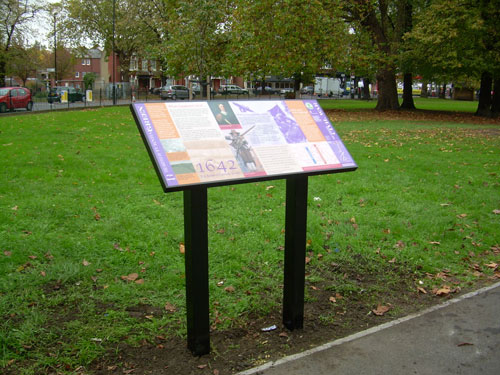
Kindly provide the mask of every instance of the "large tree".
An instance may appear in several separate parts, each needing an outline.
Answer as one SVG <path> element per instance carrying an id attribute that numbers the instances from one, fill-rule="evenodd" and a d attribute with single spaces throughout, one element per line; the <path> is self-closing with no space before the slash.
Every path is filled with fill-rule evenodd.
<path id="1" fill-rule="evenodd" d="M 347 18 L 352 23 L 356 29 L 359 29 L 368 34 L 373 44 L 373 50 L 374 60 L 377 67 L 376 77 L 378 85 L 378 100 L 376 109 L 380 110 L 395 109 L 399 109 L 396 80 L 396 75 L 399 70 L 398 63 L 404 34 L 408 28 L 408 13 L 412 10 L 408 5 L 411 0 L 343 0 Z"/>
<path id="2" fill-rule="evenodd" d="M 500 84 L 500 30 L 498 26 L 500 22 L 500 0 L 457 0 L 453 1 L 441 0 L 432 0 L 430 5 L 422 14 L 417 17 L 417 22 L 411 33 L 408 34 L 408 40 L 412 45 L 413 58 L 418 62 L 421 70 L 427 74 L 431 72 L 435 78 L 443 82 L 452 81 L 459 85 L 464 85 L 481 80 L 481 85 L 477 115 L 486 116 L 498 114 L 498 107 L 494 104 L 499 100 L 499 96 L 491 97 L 492 86 L 493 82 Z"/>
<path id="3" fill-rule="evenodd" d="M 68 17 L 64 20 L 66 37 L 81 45 L 90 40 L 95 44 L 104 46 L 107 53 L 111 55 L 113 48 L 118 58 L 120 68 L 124 75 L 124 79 L 128 80 L 131 58 L 135 55 L 141 56 L 151 40 L 157 37 L 146 24 L 144 16 L 139 10 L 139 5 L 154 0 L 148 0 L 141 2 L 130 0 L 68 0 L 65 4 L 65 9 Z M 114 34 L 113 31 L 113 20 L 114 22 Z"/>
<path id="4" fill-rule="evenodd" d="M 42 49 L 40 45 L 36 44 L 32 46 L 24 46 L 21 41 L 19 41 L 12 44 L 8 54 L 7 71 L 11 76 L 15 76 L 21 79 L 23 86 L 26 86 L 26 82 L 29 77 L 36 77 L 36 71 L 41 67 Z"/>
<path id="5" fill-rule="evenodd" d="M 165 68 L 170 75 L 181 77 L 196 76 L 202 85 L 203 96 L 206 96 L 207 83 L 211 76 L 225 75 L 229 71 L 226 61 L 226 55 L 229 37 L 229 16 L 232 10 L 231 2 L 224 0 L 176 0 L 167 2 L 169 6 L 163 8 L 164 12 L 159 21 L 165 26 L 159 30 L 169 30 L 163 33 L 161 44 L 155 49 L 158 56 L 166 61 Z"/>
<path id="6" fill-rule="evenodd" d="M 35 16 L 40 9 L 39 3 L 31 0 L 0 0 L 0 86 L 5 86 L 5 80 L 7 57 L 9 51 L 16 36 L 26 30 L 28 24 Z"/>
<path id="7" fill-rule="evenodd" d="M 348 28 L 340 15 L 341 9 L 337 0 L 330 0 L 323 1 L 315 0 L 306 1 L 298 0 L 289 0 L 285 1 L 267 0 L 256 1 L 246 0 L 236 0 L 231 25 L 231 41 L 232 65 L 239 74 L 261 78 L 267 75 L 277 75 L 294 78 L 297 91 L 300 83 L 305 77 L 309 77 L 327 66 L 337 67 L 346 54 L 346 41 L 348 33 Z"/>

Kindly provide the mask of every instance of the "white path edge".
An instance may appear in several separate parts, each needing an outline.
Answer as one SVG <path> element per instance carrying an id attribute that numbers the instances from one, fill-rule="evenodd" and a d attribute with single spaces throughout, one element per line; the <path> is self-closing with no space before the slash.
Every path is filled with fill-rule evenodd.
<path id="1" fill-rule="evenodd" d="M 253 375 L 272 367 L 287 363 L 310 355 L 354 340 L 383 330 L 395 326 L 399 324 L 419 317 L 434 311 L 436 311 L 461 301 L 481 294 L 487 292 L 500 286 L 500 282 L 488 286 L 465 294 L 419 312 L 371 328 L 331 342 L 327 343 L 306 351 L 292 355 L 273 361 L 264 364 L 238 373 L 235 375 Z"/>

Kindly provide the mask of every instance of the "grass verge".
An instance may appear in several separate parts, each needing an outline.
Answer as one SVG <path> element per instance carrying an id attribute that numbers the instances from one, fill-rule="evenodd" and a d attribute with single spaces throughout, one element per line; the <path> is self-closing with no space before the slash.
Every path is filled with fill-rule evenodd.
<path id="1" fill-rule="evenodd" d="M 121 352 L 149 344 L 159 351 L 169 343 L 179 343 L 184 349 L 185 323 L 182 193 L 163 193 L 128 109 L 123 107 L 0 118 L 2 168 L 0 178 L 0 366 L 6 374 L 99 373 L 99 368 L 131 369 L 129 361 Z M 332 111 L 335 126 L 360 168 L 356 172 L 310 177 L 307 249 L 306 327 L 328 327 L 342 333 L 363 328 L 368 322 L 356 323 L 358 318 L 381 306 L 391 307 L 384 317 L 388 320 L 429 299 L 439 299 L 499 276 L 500 229 L 500 127 L 496 124 L 456 123 L 450 120 L 407 116 L 393 120 L 381 116 L 353 118 Z M 285 187 L 282 180 L 214 188 L 209 190 L 210 292 L 212 329 L 215 337 L 219 332 L 230 345 L 214 340 L 214 353 L 209 357 L 228 373 L 254 365 L 291 350 L 299 350 L 327 338 L 317 329 L 318 337 L 294 345 L 291 340 L 281 344 L 270 354 L 272 341 L 258 335 L 262 324 L 278 323 L 282 296 L 283 243 Z M 231 338 L 235 331 L 254 327 L 253 347 Z M 235 365 L 243 351 L 250 353 L 242 365 Z M 189 362 L 179 355 L 178 360 L 196 368 L 198 362 Z M 106 353 L 105 367 L 97 362 Z M 351 101 L 334 101 L 352 107 Z M 371 314 L 374 324 L 381 319 Z M 188 373 L 180 366 L 177 373 Z"/>

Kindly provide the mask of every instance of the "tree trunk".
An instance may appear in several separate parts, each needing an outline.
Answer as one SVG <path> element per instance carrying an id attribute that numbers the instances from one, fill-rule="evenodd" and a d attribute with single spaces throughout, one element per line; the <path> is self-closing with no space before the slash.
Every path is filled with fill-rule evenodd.
<path id="1" fill-rule="evenodd" d="M 0 52 L 0 87 L 4 87 L 6 86 L 5 82 L 6 60 L 5 62 L 4 57 Z"/>
<path id="2" fill-rule="evenodd" d="M 494 87 L 493 85 L 494 92 L 492 100 L 491 109 L 491 117 L 498 118 L 500 113 L 500 76 L 496 76 L 494 80 Z"/>
<path id="3" fill-rule="evenodd" d="M 443 83 L 442 89 L 440 90 L 439 94 L 439 98 L 444 99 L 445 99 L 446 89 L 446 83 Z"/>
<path id="4" fill-rule="evenodd" d="M 423 80 L 422 83 L 422 87 L 420 97 L 425 98 L 427 98 L 429 96 L 428 89 L 428 82 L 427 80 Z"/>
<path id="5" fill-rule="evenodd" d="M 378 82 L 378 99 L 376 107 L 376 110 L 392 110 L 399 109 L 399 104 L 397 92 L 396 78 L 394 71 L 395 70 L 385 69 L 378 72 L 376 77 Z"/>
<path id="6" fill-rule="evenodd" d="M 371 99 L 370 94 L 370 89 L 369 87 L 370 83 L 370 79 L 368 78 L 363 78 L 363 99 L 365 100 L 369 100 Z"/>
<path id="7" fill-rule="evenodd" d="M 488 117 L 491 115 L 491 108 L 492 102 L 491 97 L 492 79 L 492 75 L 488 72 L 483 72 L 481 76 L 481 80 L 480 87 L 478 107 L 475 116 Z"/>
<path id="8" fill-rule="evenodd" d="M 415 109 L 414 100 L 413 102 L 412 83 L 412 74 L 410 73 L 404 73 L 403 92 L 403 101 L 401 107 L 403 109 L 413 110 Z"/>
<path id="9" fill-rule="evenodd" d="M 203 77 L 200 81 L 200 92 L 201 96 L 203 99 L 207 99 L 208 97 L 207 86 L 207 82 L 205 76 L 201 76 Z"/>

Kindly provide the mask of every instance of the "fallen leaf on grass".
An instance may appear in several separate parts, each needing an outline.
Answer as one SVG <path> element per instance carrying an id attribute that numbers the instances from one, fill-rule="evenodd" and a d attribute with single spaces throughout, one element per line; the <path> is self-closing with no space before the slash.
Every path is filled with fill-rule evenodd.
<path id="1" fill-rule="evenodd" d="M 381 305 L 379 304 L 376 309 L 373 309 L 372 311 L 375 315 L 379 316 L 383 316 L 386 313 L 391 309 L 391 306 L 389 305 Z"/>
<path id="2" fill-rule="evenodd" d="M 83 266 L 89 266 L 91 263 L 84 259 L 82 262 Z"/>
<path id="3" fill-rule="evenodd" d="M 139 276 L 138 273 L 132 273 L 126 276 L 121 276 L 121 279 L 127 281 L 131 281 L 131 282 L 136 280 L 138 277 Z"/>
<path id="4" fill-rule="evenodd" d="M 168 302 L 167 302 L 164 307 L 166 311 L 170 312 L 174 312 L 178 309 L 175 306 Z"/>
<path id="5" fill-rule="evenodd" d="M 451 289 L 449 286 L 445 285 L 440 288 L 437 288 L 433 289 L 432 293 L 438 296 L 445 296 L 451 293 Z"/>
<path id="6" fill-rule="evenodd" d="M 10 257 L 12 254 L 12 252 L 8 251 L 4 251 L 4 255 Z"/>
<path id="7" fill-rule="evenodd" d="M 498 268 L 498 264 L 496 263 L 492 263 L 494 262 L 487 264 L 485 264 L 485 266 L 494 270 L 496 270 Z"/>
<path id="8" fill-rule="evenodd" d="M 458 347 L 467 346 L 471 346 L 475 344 L 472 343 L 464 342 L 457 345 Z"/>
<path id="9" fill-rule="evenodd" d="M 310 263 L 311 259 L 312 258 L 306 257 L 305 258 L 305 263 L 308 264 Z"/>
<path id="10" fill-rule="evenodd" d="M 232 293 L 236 290 L 235 289 L 233 286 L 229 286 L 223 289 L 226 290 L 224 291 L 231 293 Z"/>
<path id="11" fill-rule="evenodd" d="M 42 277 L 46 277 L 46 272 L 45 271 L 41 271 L 40 274 Z"/>
<path id="12" fill-rule="evenodd" d="M 467 217 L 467 214 L 464 213 L 462 214 L 457 215 L 457 218 L 463 218 Z"/>
<path id="13" fill-rule="evenodd" d="M 399 240 L 394 246 L 394 248 L 402 249 L 405 248 L 406 245 L 405 244 L 403 241 Z"/>
<path id="14" fill-rule="evenodd" d="M 113 246 L 113 248 L 120 251 L 124 251 L 120 246 L 120 244 L 118 243 L 114 243 Z"/>
<path id="15" fill-rule="evenodd" d="M 493 213 L 498 215 L 499 213 L 500 215 L 500 210 L 498 209 L 496 209 L 492 211 Z"/>
<path id="16" fill-rule="evenodd" d="M 205 364 L 203 364 L 196 366 L 200 369 L 203 369 L 207 367 L 209 365 Z"/>
<path id="17" fill-rule="evenodd" d="M 184 243 L 180 243 L 179 246 L 179 250 L 181 254 L 185 254 L 185 247 Z"/>
<path id="18" fill-rule="evenodd" d="M 417 287 L 417 291 L 424 294 L 427 294 L 427 291 L 422 287 Z"/>
<path id="19" fill-rule="evenodd" d="M 335 297 L 331 296 L 330 295 L 329 300 L 330 302 L 335 303 L 337 302 L 335 301 L 337 301 Z"/>
<path id="20" fill-rule="evenodd" d="M 136 282 L 134 283 L 139 284 L 144 284 L 144 279 L 139 279 L 134 281 Z"/>

